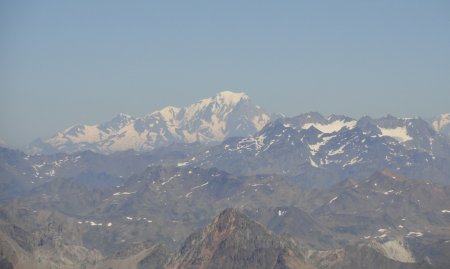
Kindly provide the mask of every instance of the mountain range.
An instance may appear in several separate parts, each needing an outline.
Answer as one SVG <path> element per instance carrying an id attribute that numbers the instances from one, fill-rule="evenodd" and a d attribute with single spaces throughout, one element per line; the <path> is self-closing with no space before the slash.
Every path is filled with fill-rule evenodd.
<path id="1" fill-rule="evenodd" d="M 76 181 L 60 180 L 45 184 L 28 195 L 0 207 L 1 262 L 17 268 L 51 268 L 56 267 L 75 268 L 283 268 L 447 268 L 450 262 L 443 253 L 450 248 L 450 189 L 424 181 L 414 181 L 387 170 L 381 171 L 366 179 L 344 181 L 328 190 L 307 192 L 279 177 L 236 177 L 216 169 L 207 170 L 191 167 L 166 167 L 158 166 L 149 168 L 141 174 L 132 177 L 119 187 L 89 191 Z M 238 209 L 223 209 L 231 206 Z"/>
<path id="2" fill-rule="evenodd" d="M 421 118 L 398 118 L 390 115 L 380 118 L 363 117 L 358 119 L 339 115 L 324 116 L 314 112 L 291 117 L 271 115 L 252 103 L 244 93 L 223 92 L 185 108 L 168 107 L 139 119 L 122 114 L 107 123 L 92 126 L 80 125 L 69 128 L 44 141 L 35 141 L 28 152 L 0 147 L 0 268 L 68 268 L 72 269 L 173 268 L 309 268 L 314 269 L 399 268 L 450 268 L 450 139 L 448 135 L 449 115 L 444 114 L 430 122 Z"/>
<path id="3" fill-rule="evenodd" d="M 357 120 L 348 117 L 332 115 L 326 118 L 317 113 L 309 113 L 290 118 L 286 117 L 272 121 L 256 134 L 245 137 L 233 137 L 227 139 L 219 145 L 213 146 L 189 160 L 189 164 L 205 167 L 216 167 L 235 174 L 273 173 L 302 178 L 305 183 L 319 184 L 324 178 L 329 184 L 330 178 L 341 180 L 353 176 L 367 176 L 373 172 L 388 168 L 414 178 L 432 178 L 435 182 L 449 183 L 450 173 L 448 166 L 450 158 L 450 146 L 449 139 L 436 131 L 424 120 L 420 118 L 401 119 L 390 116 L 374 119 L 367 116 Z"/>
<path id="4" fill-rule="evenodd" d="M 224 91 L 211 98 L 204 99 L 187 107 L 181 108 L 169 106 L 149 114 L 141 118 L 137 118 L 121 113 L 108 122 L 96 125 L 85 125 L 81 124 L 72 126 L 45 140 L 37 140 L 29 146 L 29 151 L 33 153 L 70 152 L 85 150 L 107 153 L 132 149 L 138 151 L 148 151 L 156 148 L 174 143 L 187 143 L 200 142 L 206 144 L 222 141 L 225 137 L 249 135 L 259 130 L 270 121 L 271 117 L 261 108 L 253 104 L 247 94 Z"/>
<path id="5" fill-rule="evenodd" d="M 121 113 L 109 121 L 101 124 L 93 125 L 78 124 L 61 131 L 46 140 L 38 139 L 29 145 L 27 151 L 33 153 L 73 152 L 85 150 L 90 150 L 102 153 L 109 153 L 128 150 L 147 151 L 174 143 L 190 143 L 199 142 L 206 145 L 222 142 L 225 138 L 236 137 L 244 137 L 254 135 L 270 122 L 284 116 L 280 114 L 269 114 L 262 108 L 253 104 L 249 97 L 244 93 L 237 93 L 229 91 L 223 91 L 213 97 L 204 99 L 196 103 L 183 108 L 169 106 L 140 118 Z M 329 134 L 340 131 L 344 128 L 349 129 L 360 128 L 367 134 L 378 135 L 391 138 L 411 148 L 416 147 L 421 150 L 432 151 L 430 137 L 434 137 L 437 133 L 448 138 L 450 134 L 450 114 L 443 114 L 429 123 L 419 118 L 400 119 L 390 116 L 379 119 L 373 119 L 366 117 L 356 120 L 349 117 L 332 115 L 326 118 L 317 113 L 308 113 L 296 117 L 283 119 L 278 122 L 297 130 L 306 129 L 312 126 L 321 132 Z"/>
<path id="6" fill-rule="evenodd" d="M 114 180 L 108 177 L 82 176 L 50 177 L 20 192 L 11 192 L 13 197 L 4 197 L 0 206 L 0 262 L 11 268 L 135 268 L 447 268 L 450 264 L 444 253 L 450 249 L 450 188 L 425 180 L 413 180 L 387 169 L 377 172 L 366 178 L 350 178 L 326 188 L 305 189 L 298 182 L 279 175 L 257 175 L 239 176 L 214 168 L 207 169 L 187 164 L 179 165 L 177 159 L 173 165 L 154 164 L 137 173 Z M 78 162 L 67 161 L 66 175 L 71 175 L 79 163 L 92 164 L 91 168 L 79 166 L 80 170 L 96 168 L 98 164 L 112 162 L 111 156 L 86 152 L 74 157 Z M 4 150 L 1 164 L 20 171 L 24 166 L 14 166 L 15 161 L 33 157 L 19 152 Z M 14 185 L 18 183 L 13 176 L 8 184 L 14 191 Z M 98 169 L 109 170 L 106 165 Z"/>

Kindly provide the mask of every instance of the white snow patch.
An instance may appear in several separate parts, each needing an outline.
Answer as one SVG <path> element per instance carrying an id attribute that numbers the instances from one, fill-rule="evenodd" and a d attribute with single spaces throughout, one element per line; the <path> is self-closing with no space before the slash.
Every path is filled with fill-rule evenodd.
<path id="1" fill-rule="evenodd" d="M 362 158 L 358 157 L 354 157 L 354 158 L 350 160 L 350 161 L 343 165 L 343 167 L 344 167 L 358 163 L 360 163 L 362 160 Z"/>
<path id="2" fill-rule="evenodd" d="M 302 129 L 308 129 L 312 126 L 313 126 L 317 129 L 323 133 L 332 133 L 340 131 L 341 129 L 345 127 L 349 129 L 353 129 L 356 125 L 357 122 L 353 120 L 354 121 L 349 121 L 337 120 L 339 121 L 335 121 L 328 124 L 310 123 L 308 123 L 302 126 Z"/>
<path id="3" fill-rule="evenodd" d="M 286 214 L 288 212 L 285 210 L 281 211 L 283 210 L 278 210 L 278 216 L 282 216 Z"/>
<path id="4" fill-rule="evenodd" d="M 336 197 L 332 198 L 329 202 L 328 204 L 332 204 L 338 197 L 337 195 Z"/>
<path id="5" fill-rule="evenodd" d="M 176 119 L 175 119 L 177 115 L 180 111 L 181 109 L 177 107 L 170 106 L 166 106 L 168 107 L 165 107 L 159 111 L 155 112 L 160 114 L 164 120 L 165 121 L 171 123 L 171 125 L 173 125 L 177 124 Z"/>
<path id="6" fill-rule="evenodd" d="M 171 177 L 166 181 L 165 181 L 160 184 L 163 186 L 171 181 L 176 177 L 179 175 L 177 174 Z M 192 173 L 191 170 L 190 172 Z"/>
<path id="7" fill-rule="evenodd" d="M 419 232 L 410 232 L 405 236 L 408 237 L 422 237 L 423 235 L 423 233 Z"/>
<path id="8" fill-rule="evenodd" d="M 311 166 L 318 168 L 319 167 L 315 161 L 311 159 L 313 158 L 309 157 L 310 162 Z"/>
<path id="9" fill-rule="evenodd" d="M 195 189 L 203 187 L 209 184 L 209 182 L 206 182 L 206 183 L 196 186 L 192 188 L 191 189 L 191 190 L 195 190 Z"/>
<path id="10" fill-rule="evenodd" d="M 70 127 L 63 132 L 65 133 L 61 135 L 49 140 L 57 145 L 61 145 L 63 143 L 68 140 L 74 143 L 95 143 L 100 141 L 103 136 L 106 136 L 106 133 L 101 130 L 95 125 L 79 125 Z M 55 139 L 57 141 L 51 141 L 51 140 Z M 75 132 L 75 135 L 72 135 L 73 132 Z"/>
<path id="11" fill-rule="evenodd" d="M 222 103 L 229 106 L 229 105 L 233 105 L 236 104 L 242 100 L 245 100 L 249 98 L 245 93 L 237 93 L 229 91 L 223 91 L 219 93 L 218 93 L 216 97 L 217 100 Z"/>
<path id="12" fill-rule="evenodd" d="M 55 175 L 55 171 L 56 170 L 52 169 L 44 174 L 48 175 L 46 176 L 54 177 Z"/>
<path id="13" fill-rule="evenodd" d="M 440 212 L 445 213 L 450 213 L 450 210 L 443 210 Z"/>
<path id="14" fill-rule="evenodd" d="M 321 147 L 327 144 L 332 138 L 337 137 L 334 135 L 332 136 L 324 137 L 322 141 L 312 145 L 309 145 L 310 150 L 312 155 L 318 154 L 317 153 Z"/>
<path id="15" fill-rule="evenodd" d="M 382 134 L 381 136 L 386 136 L 391 137 L 400 142 L 406 142 L 412 140 L 412 137 L 409 136 L 407 131 L 406 127 L 387 128 L 383 128 L 378 126 Z"/>
<path id="16" fill-rule="evenodd" d="M 117 192 L 113 194 L 113 196 L 128 195 L 136 193 L 137 192 Z"/>
<path id="17" fill-rule="evenodd" d="M 342 154 L 344 153 L 344 150 L 343 149 L 348 145 L 346 144 L 344 145 L 342 145 L 339 149 L 335 150 L 329 152 L 328 155 L 333 156 L 333 155 Z"/>

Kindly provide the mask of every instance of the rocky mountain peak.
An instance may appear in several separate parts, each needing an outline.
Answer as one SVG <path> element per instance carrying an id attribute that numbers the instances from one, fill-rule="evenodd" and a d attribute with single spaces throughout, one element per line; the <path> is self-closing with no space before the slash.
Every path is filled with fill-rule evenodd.
<path id="1" fill-rule="evenodd" d="M 251 220 L 246 216 L 235 209 L 225 209 L 203 230 L 188 237 L 179 252 L 171 262 L 167 268 L 173 269 L 184 268 L 192 269 L 196 268 L 261 268 L 265 269 L 286 268 L 311 268 L 305 264 L 303 256 L 290 245 L 286 242 L 267 230 L 259 224 Z"/>
<path id="2" fill-rule="evenodd" d="M 450 113 L 446 113 L 441 115 L 437 118 L 437 119 L 433 121 L 432 125 L 435 130 L 438 131 L 445 127 L 446 126 L 450 125 Z"/>
<path id="3" fill-rule="evenodd" d="M 117 115 L 111 120 L 105 123 L 100 126 L 101 129 L 107 131 L 108 129 L 113 130 L 115 130 L 120 129 L 124 127 L 132 121 L 135 119 L 131 116 L 127 114 L 123 113 L 120 113 Z"/>

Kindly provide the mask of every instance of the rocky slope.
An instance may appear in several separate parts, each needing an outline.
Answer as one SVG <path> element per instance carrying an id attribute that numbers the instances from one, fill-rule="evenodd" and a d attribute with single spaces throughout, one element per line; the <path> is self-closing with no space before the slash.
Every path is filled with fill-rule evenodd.
<path id="1" fill-rule="evenodd" d="M 149 166 L 163 164 L 176 164 L 185 159 L 190 159 L 192 155 L 205 149 L 205 147 L 198 143 L 192 144 L 174 144 L 170 146 L 157 149 L 150 152 L 140 153 L 133 151 L 118 152 L 113 154 L 108 155 L 86 151 L 69 154 L 67 153 L 60 153 L 48 155 L 32 155 L 26 154 L 20 151 L 0 147 L 0 201 L 12 199 L 17 196 L 24 195 L 30 190 L 54 180 L 64 178 L 69 179 L 74 182 L 83 183 L 89 189 L 115 186 L 123 184 L 128 177 L 144 170 Z"/>

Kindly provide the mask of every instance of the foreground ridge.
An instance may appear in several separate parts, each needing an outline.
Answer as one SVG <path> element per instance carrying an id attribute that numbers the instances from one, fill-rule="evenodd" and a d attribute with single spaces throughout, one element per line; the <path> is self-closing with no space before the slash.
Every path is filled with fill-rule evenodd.
<path id="1" fill-rule="evenodd" d="M 187 268 L 191 269 L 202 268 L 297 268 L 314 268 L 305 262 L 304 258 L 300 252 L 296 250 L 293 244 L 283 240 L 267 230 L 259 224 L 251 220 L 246 216 L 235 209 L 226 209 L 219 214 L 206 228 L 188 237 L 174 258 L 167 267 L 171 269 L 180 268 Z"/>

